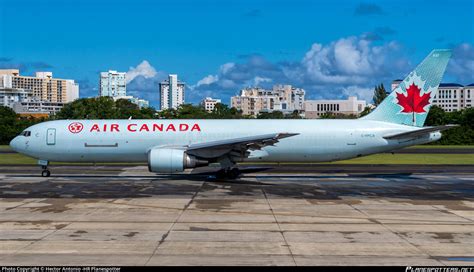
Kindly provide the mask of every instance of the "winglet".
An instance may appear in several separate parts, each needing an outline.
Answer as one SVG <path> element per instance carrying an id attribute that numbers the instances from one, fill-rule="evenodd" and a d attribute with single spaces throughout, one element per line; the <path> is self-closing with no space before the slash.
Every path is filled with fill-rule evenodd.
<path id="1" fill-rule="evenodd" d="M 298 133 L 279 133 L 277 134 L 276 134 L 275 138 L 277 139 L 281 139 L 291 137 L 298 135 L 300 134 Z"/>

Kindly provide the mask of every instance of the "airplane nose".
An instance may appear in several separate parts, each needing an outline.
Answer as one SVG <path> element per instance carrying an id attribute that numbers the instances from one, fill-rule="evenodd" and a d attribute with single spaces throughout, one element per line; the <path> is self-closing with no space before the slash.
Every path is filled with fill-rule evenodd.
<path id="1" fill-rule="evenodd" d="M 13 150 L 17 152 L 19 151 L 20 143 L 19 144 L 20 140 L 17 138 L 19 137 L 15 137 L 15 138 L 11 140 L 10 145 L 10 146 Z"/>

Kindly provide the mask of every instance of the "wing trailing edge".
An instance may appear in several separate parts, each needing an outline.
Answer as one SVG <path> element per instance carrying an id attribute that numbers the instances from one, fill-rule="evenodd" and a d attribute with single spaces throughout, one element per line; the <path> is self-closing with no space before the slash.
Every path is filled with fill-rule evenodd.
<path id="1" fill-rule="evenodd" d="M 248 157 L 248 150 L 259 150 L 266 146 L 271 146 L 278 142 L 282 139 L 298 135 L 298 133 L 276 133 L 272 134 L 268 134 L 244 137 L 222 140 L 207 142 L 192 144 L 184 148 L 188 154 L 203 158 L 214 158 L 222 156 L 225 154 L 235 155 L 240 153 L 240 157 Z"/>

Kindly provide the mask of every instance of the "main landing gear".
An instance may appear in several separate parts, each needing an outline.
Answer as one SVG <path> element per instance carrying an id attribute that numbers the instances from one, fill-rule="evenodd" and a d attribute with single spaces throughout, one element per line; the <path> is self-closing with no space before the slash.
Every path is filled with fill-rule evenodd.
<path id="1" fill-rule="evenodd" d="M 241 175 L 241 171 L 238 168 L 234 167 L 236 163 L 227 156 L 226 156 L 219 159 L 218 162 L 220 165 L 221 170 L 218 171 L 215 176 L 216 178 L 221 180 L 224 179 L 232 179 L 230 180 L 236 179 Z"/>
<path id="2" fill-rule="evenodd" d="M 216 178 L 219 179 L 237 179 L 241 174 L 240 170 L 237 168 L 230 168 L 226 169 L 223 169 L 219 170 L 216 174 Z"/>
<path id="3" fill-rule="evenodd" d="M 49 162 L 44 160 L 38 160 L 38 164 L 40 165 L 43 170 L 42 169 L 41 176 L 44 177 L 48 177 L 52 174 L 51 173 L 48 169 Z"/>

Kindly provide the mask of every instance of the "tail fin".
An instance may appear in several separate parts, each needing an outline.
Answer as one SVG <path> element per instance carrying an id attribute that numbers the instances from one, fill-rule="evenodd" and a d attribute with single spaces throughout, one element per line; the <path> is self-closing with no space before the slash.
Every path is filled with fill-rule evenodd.
<path id="1" fill-rule="evenodd" d="M 360 118 L 366 120 L 373 120 L 422 127 L 426 119 L 428 112 L 441 80 L 451 55 L 451 50 L 446 50 L 438 49 L 432 51 L 414 70 L 401 82 L 399 86 L 392 91 L 373 112 L 368 115 Z"/>

